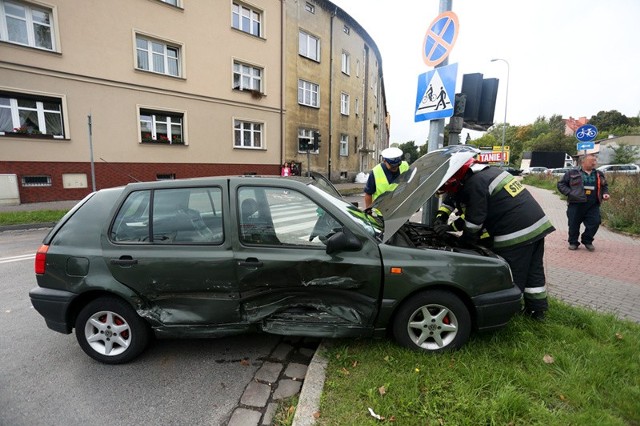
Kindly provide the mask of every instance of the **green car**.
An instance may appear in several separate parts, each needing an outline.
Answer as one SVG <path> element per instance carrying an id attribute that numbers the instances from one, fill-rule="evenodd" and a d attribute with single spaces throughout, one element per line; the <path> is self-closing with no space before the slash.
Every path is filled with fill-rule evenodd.
<path id="1" fill-rule="evenodd" d="M 81 201 L 48 233 L 36 255 L 35 269 L 38 286 L 29 292 L 32 303 L 51 329 L 68 335 L 74 328 L 79 344 L 90 357 L 107 364 L 129 362 L 144 350 L 152 334 L 160 338 L 209 338 L 254 331 L 285 335 L 328 337 L 384 336 L 388 330 L 402 346 L 434 353 L 464 346 L 473 330 L 500 329 L 520 309 L 521 291 L 514 285 L 508 263 L 481 246 L 463 246 L 454 235 L 439 237 L 426 225 L 410 221 L 411 216 L 477 151 L 464 146 L 429 152 L 402 175 L 397 189 L 378 198 L 374 205 L 375 217 L 344 200 L 330 183 L 316 174 L 308 177 L 230 176 L 138 183 L 94 192 Z"/>

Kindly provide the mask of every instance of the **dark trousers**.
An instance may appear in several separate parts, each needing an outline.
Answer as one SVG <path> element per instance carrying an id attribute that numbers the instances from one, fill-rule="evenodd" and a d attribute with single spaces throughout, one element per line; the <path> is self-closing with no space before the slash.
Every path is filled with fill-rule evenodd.
<path id="1" fill-rule="evenodd" d="M 542 311 L 546 311 L 548 307 L 543 259 L 544 255 L 544 238 L 529 244 L 511 249 L 495 251 L 507 261 L 510 266 L 515 284 L 523 291 L 524 295 L 525 310 Z"/>
<path id="2" fill-rule="evenodd" d="M 585 203 L 570 203 L 567 208 L 568 226 L 568 243 L 574 245 L 579 245 L 579 236 L 582 244 L 591 244 L 599 228 L 601 222 L 600 205 L 596 202 Z M 580 225 L 584 223 L 585 229 L 580 238 Z"/>

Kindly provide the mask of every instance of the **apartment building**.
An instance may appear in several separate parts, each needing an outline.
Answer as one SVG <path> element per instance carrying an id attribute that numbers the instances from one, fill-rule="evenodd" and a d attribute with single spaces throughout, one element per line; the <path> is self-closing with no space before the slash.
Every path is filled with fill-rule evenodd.
<path id="1" fill-rule="evenodd" d="M 137 181 L 231 174 L 279 174 L 282 162 L 295 161 L 303 168 L 321 172 L 335 181 L 348 178 L 374 165 L 377 152 L 388 144 L 388 125 L 379 52 L 366 32 L 343 11 L 328 1 L 255 0 L 247 3 L 234 0 L 187 1 L 183 0 L 135 0 L 87 3 L 81 0 L 0 0 L 0 174 L 14 175 L 21 203 L 82 198 L 93 190 Z M 319 150 L 308 155 L 301 141 L 311 130 L 320 132 L 322 140 Z"/>

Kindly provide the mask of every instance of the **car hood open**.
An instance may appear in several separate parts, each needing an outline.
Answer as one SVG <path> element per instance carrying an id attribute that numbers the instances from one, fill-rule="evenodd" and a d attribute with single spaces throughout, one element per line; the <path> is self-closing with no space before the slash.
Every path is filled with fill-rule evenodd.
<path id="1" fill-rule="evenodd" d="M 383 243 L 392 237 L 429 198 L 471 158 L 481 151 L 467 145 L 455 145 L 446 148 L 432 151 L 426 154 L 414 162 L 407 172 L 400 175 L 395 182 L 399 184 L 394 191 L 387 192 L 378 197 L 371 207 L 381 212 L 384 222 Z"/>

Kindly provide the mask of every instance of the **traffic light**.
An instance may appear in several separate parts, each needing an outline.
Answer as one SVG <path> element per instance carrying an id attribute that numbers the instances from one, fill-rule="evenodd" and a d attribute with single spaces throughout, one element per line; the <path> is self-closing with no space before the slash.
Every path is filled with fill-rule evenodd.
<path id="1" fill-rule="evenodd" d="M 466 102 L 463 114 L 465 127 L 477 130 L 487 130 L 493 123 L 494 113 L 499 80 L 495 78 L 484 79 L 482 73 L 474 73 L 472 74 L 464 74 L 461 92 L 466 96 Z"/>
<path id="2" fill-rule="evenodd" d="M 317 151 L 319 149 L 321 141 L 321 136 L 320 132 L 316 131 L 314 131 L 313 134 L 313 151 Z"/>

